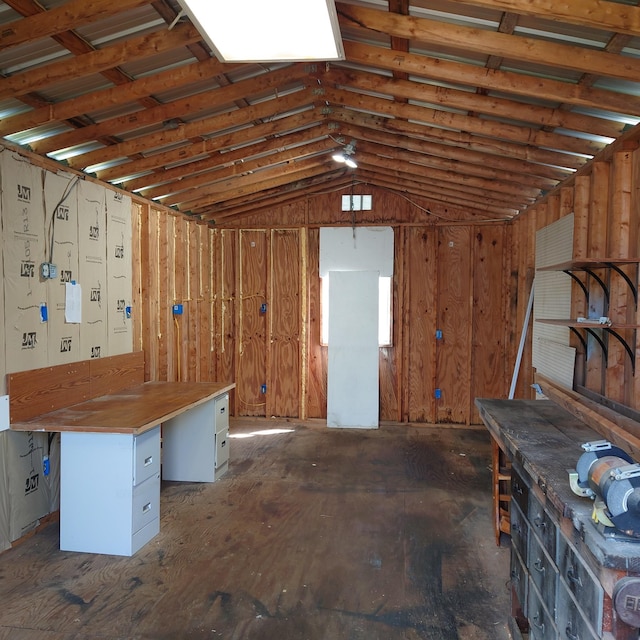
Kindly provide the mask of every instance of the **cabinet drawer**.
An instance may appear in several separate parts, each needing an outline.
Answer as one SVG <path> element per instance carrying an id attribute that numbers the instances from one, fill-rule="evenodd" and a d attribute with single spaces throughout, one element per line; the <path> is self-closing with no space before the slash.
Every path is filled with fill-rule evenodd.
<path id="1" fill-rule="evenodd" d="M 133 510 L 132 525 L 132 533 L 135 533 L 152 521 L 159 518 L 160 498 L 160 478 L 159 473 L 156 476 L 149 478 L 144 482 L 133 489 L 132 510 Z"/>
<path id="2" fill-rule="evenodd" d="M 528 539 L 529 533 L 528 528 L 528 524 L 524 516 L 517 503 L 512 498 L 511 502 L 510 527 L 512 543 L 520 555 L 523 560 L 527 558 L 528 544 Z"/>
<path id="3" fill-rule="evenodd" d="M 544 548 L 552 559 L 555 561 L 557 548 L 557 527 L 555 522 L 544 508 L 533 492 L 529 493 L 529 504 L 528 517 L 531 531 L 538 536 Z"/>
<path id="4" fill-rule="evenodd" d="M 518 600 L 518 604 L 524 616 L 527 616 L 528 577 L 528 574 L 520 557 L 513 546 L 511 552 L 510 578 L 513 589 Z"/>
<path id="5" fill-rule="evenodd" d="M 133 484 L 138 485 L 160 471 L 160 425 L 139 435 L 134 438 Z"/>
<path id="6" fill-rule="evenodd" d="M 512 475 L 511 494 L 512 500 L 516 502 L 520 508 L 523 514 L 527 515 L 529 496 L 529 488 L 519 474 L 512 470 Z"/>
<path id="7" fill-rule="evenodd" d="M 530 528 L 529 543 L 529 552 L 527 565 L 529 568 L 531 579 L 538 589 L 548 613 L 555 619 L 556 598 L 558 575 L 558 571 L 555 565 L 544 550 L 537 537 L 532 533 L 534 529 Z"/>
<path id="8" fill-rule="evenodd" d="M 219 469 L 228 463 L 229 457 L 229 434 L 227 429 L 223 431 L 217 431 L 215 437 L 216 446 L 215 461 L 215 468 Z"/>
<path id="9" fill-rule="evenodd" d="M 558 552 L 558 566 L 560 574 L 560 592 L 562 586 L 573 595 L 576 602 L 591 624 L 598 636 L 601 632 L 602 624 L 604 590 L 595 576 L 580 557 L 574 547 L 564 536 L 560 536 Z"/>
<path id="10" fill-rule="evenodd" d="M 582 613 L 579 607 L 568 590 L 565 585 L 561 583 L 558 592 L 558 602 L 557 617 L 558 637 L 563 640 L 597 640 L 599 636 L 594 633 Z"/>
<path id="11" fill-rule="evenodd" d="M 228 431 L 229 425 L 229 395 L 225 393 L 221 396 L 215 399 L 215 428 L 217 434 L 223 431 Z"/>
<path id="12" fill-rule="evenodd" d="M 529 640 L 557 640 L 557 630 L 553 620 L 543 605 L 540 595 L 534 585 L 530 583 L 528 602 L 528 618 L 530 626 L 529 633 Z"/>

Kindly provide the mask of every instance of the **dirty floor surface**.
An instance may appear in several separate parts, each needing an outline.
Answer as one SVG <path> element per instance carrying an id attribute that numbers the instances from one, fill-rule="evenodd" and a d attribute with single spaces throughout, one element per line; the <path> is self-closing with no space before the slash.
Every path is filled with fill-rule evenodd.
<path id="1" fill-rule="evenodd" d="M 329 429 L 320 423 L 232 419 L 231 465 L 227 474 L 214 484 L 162 482 L 160 534 L 131 558 L 58 551 L 59 525 L 54 521 L 0 557 L 0 640 L 177 640 L 182 639 L 273 640 L 507 640 L 509 549 L 496 547 L 491 526 L 491 453 L 488 433 L 482 429 L 382 425 L 378 431 Z"/>

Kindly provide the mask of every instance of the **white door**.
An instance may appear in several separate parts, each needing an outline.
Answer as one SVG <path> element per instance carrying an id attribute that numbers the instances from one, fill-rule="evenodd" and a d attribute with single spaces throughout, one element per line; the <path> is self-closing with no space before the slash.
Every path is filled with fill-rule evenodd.
<path id="1" fill-rule="evenodd" d="M 331 427 L 377 428 L 379 423 L 379 386 L 378 317 L 379 271 L 330 271 L 329 276 L 329 336 L 328 359 L 327 425 Z"/>

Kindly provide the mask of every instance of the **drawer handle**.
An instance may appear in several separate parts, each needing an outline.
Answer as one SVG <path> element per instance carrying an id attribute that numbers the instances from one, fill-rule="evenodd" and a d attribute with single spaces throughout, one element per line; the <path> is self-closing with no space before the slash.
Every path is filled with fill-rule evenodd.
<path id="1" fill-rule="evenodd" d="M 580 640 L 578 634 L 573 633 L 571 623 L 568 623 L 566 628 L 565 630 L 565 634 L 568 639 L 569 640 Z"/>
<path id="2" fill-rule="evenodd" d="M 149 512 L 151 509 L 151 502 L 148 502 L 143 506 L 142 511 L 143 514 Z"/>
<path id="3" fill-rule="evenodd" d="M 546 523 L 542 518 L 538 516 L 539 517 L 534 518 L 534 523 L 536 526 L 536 527 L 544 529 L 546 527 Z"/>
<path id="4" fill-rule="evenodd" d="M 223 440 L 221 444 L 221 448 L 224 448 L 226 445 L 226 440 L 227 439 Z"/>
<path id="5" fill-rule="evenodd" d="M 544 626 L 545 628 L 544 622 L 538 622 L 541 618 L 540 612 L 539 612 L 533 616 L 532 621 L 533 625 L 540 630 L 543 635 L 544 633 Z"/>
<path id="6" fill-rule="evenodd" d="M 151 465 L 153 462 L 153 456 L 150 456 L 144 459 L 144 465 L 145 467 Z"/>
<path id="7" fill-rule="evenodd" d="M 220 409 L 220 413 L 223 414 L 225 413 L 226 409 L 225 407 L 221 407 Z"/>
<path id="8" fill-rule="evenodd" d="M 533 565 L 534 569 L 540 573 L 544 574 L 545 570 L 545 568 L 543 565 L 542 561 L 539 557 L 534 563 Z"/>
<path id="9" fill-rule="evenodd" d="M 567 578 L 571 585 L 576 585 L 574 586 L 582 587 L 582 581 L 580 576 L 575 573 L 573 567 L 569 567 L 566 574 Z"/>

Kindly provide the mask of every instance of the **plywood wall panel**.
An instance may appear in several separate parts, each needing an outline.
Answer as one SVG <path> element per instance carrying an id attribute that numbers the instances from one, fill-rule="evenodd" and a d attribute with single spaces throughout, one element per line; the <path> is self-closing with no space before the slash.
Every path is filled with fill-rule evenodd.
<path id="1" fill-rule="evenodd" d="M 403 396 L 401 380 L 402 372 L 402 361 L 397 358 L 403 352 L 402 348 L 404 325 L 402 321 L 404 297 L 404 289 L 403 285 L 404 275 L 405 238 L 404 229 L 395 227 L 394 232 L 394 267 L 392 301 L 392 344 L 388 347 L 381 347 L 379 351 L 380 416 L 380 420 L 398 421 L 402 420 L 402 400 Z"/>
<path id="2" fill-rule="evenodd" d="M 327 347 L 320 344 L 321 329 L 320 288 L 319 265 L 319 231 L 317 227 L 307 229 L 307 305 L 306 309 L 307 327 L 307 382 L 305 399 L 308 418 L 326 418 L 328 353 Z"/>
<path id="3" fill-rule="evenodd" d="M 271 232 L 270 271 L 270 293 L 268 307 L 270 330 L 271 355 L 269 365 L 267 414 L 285 417 L 298 417 L 300 413 L 300 394 L 301 378 L 300 374 L 301 294 L 301 271 L 300 230 L 275 230 Z"/>
<path id="4" fill-rule="evenodd" d="M 441 397 L 436 400 L 436 421 L 462 423 L 467 421 L 469 413 L 470 381 L 471 328 L 472 324 L 471 311 L 472 274 L 471 267 L 472 244 L 470 227 L 450 227 L 438 228 L 438 304 L 437 328 L 442 330 L 442 339 L 437 342 L 437 374 L 436 383 L 441 392 Z"/>
<path id="5" fill-rule="evenodd" d="M 227 230 L 216 231 L 216 240 L 214 254 L 214 259 L 216 271 L 216 292 L 215 303 L 217 323 L 216 344 L 216 380 L 221 381 L 237 381 L 236 362 L 237 345 L 236 318 L 237 277 L 238 255 L 238 232 Z"/>
<path id="6" fill-rule="evenodd" d="M 242 415 L 266 415 L 266 398 L 261 389 L 267 381 L 267 366 L 266 362 L 267 344 L 267 314 L 261 312 L 261 305 L 267 303 L 267 234 L 265 230 L 241 230 L 240 235 L 240 249 L 239 260 L 240 270 L 238 323 L 237 334 L 239 339 L 237 377 L 236 384 L 238 408 Z"/>
<path id="7" fill-rule="evenodd" d="M 506 397 L 505 391 L 508 387 L 506 372 L 506 354 L 507 326 L 506 317 L 508 288 L 505 284 L 505 226 L 487 226 L 475 230 L 473 237 L 474 242 L 473 261 L 473 311 L 472 315 L 473 331 L 471 358 L 471 396 L 469 406 L 473 408 L 470 422 L 479 423 L 480 417 L 474 403 L 475 397 L 499 398 Z"/>
<path id="8" fill-rule="evenodd" d="M 437 289 L 437 270 L 436 266 L 437 240 L 435 228 L 406 228 L 407 243 L 405 279 L 407 283 L 407 293 L 405 325 L 408 352 L 406 353 L 408 377 L 405 383 L 408 389 L 406 414 L 410 422 L 436 422 L 434 392 L 436 385 L 436 321 L 437 313 L 435 293 Z"/>

